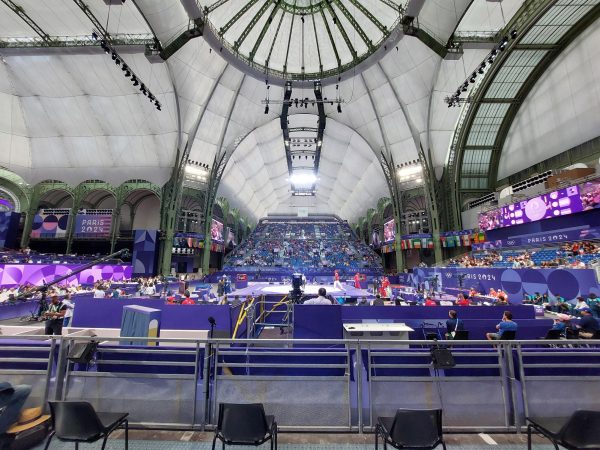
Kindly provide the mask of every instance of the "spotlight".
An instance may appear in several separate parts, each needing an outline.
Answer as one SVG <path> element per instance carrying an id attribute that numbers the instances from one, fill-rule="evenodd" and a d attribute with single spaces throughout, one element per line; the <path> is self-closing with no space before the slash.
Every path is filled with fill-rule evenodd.
<path id="1" fill-rule="evenodd" d="M 518 35 L 518 34 L 517 30 L 512 30 L 510 33 L 510 37 L 513 39 L 515 39 Z"/>
<path id="2" fill-rule="evenodd" d="M 337 107 L 337 111 L 338 113 L 342 113 L 342 110 L 341 103 L 338 103 Z"/>
<path id="3" fill-rule="evenodd" d="M 121 68 L 122 68 L 123 72 L 124 71 L 128 70 L 128 66 L 124 63 Z"/>
<path id="4" fill-rule="evenodd" d="M 155 104 L 156 107 L 158 111 L 161 111 L 161 106 L 159 102 L 157 101 Z"/>
<path id="5" fill-rule="evenodd" d="M 133 78 L 132 76 L 133 86 L 138 86 L 139 84 L 139 83 L 136 77 L 134 75 Z"/>
<path id="6" fill-rule="evenodd" d="M 111 56 L 113 61 L 116 60 L 117 56 L 117 54 L 113 51 Z"/>
<path id="7" fill-rule="evenodd" d="M 466 92 L 467 90 L 467 85 L 463 85 L 461 90 L 463 91 L 461 92 Z"/>
<path id="8" fill-rule="evenodd" d="M 264 114 L 268 114 L 269 112 L 269 107 L 268 103 L 265 107 Z"/>
<path id="9" fill-rule="evenodd" d="M 93 39 L 96 40 L 98 39 L 98 34 L 94 31 L 93 31 L 91 36 L 92 36 Z"/>
<path id="10" fill-rule="evenodd" d="M 119 58 L 116 58 L 115 60 L 115 64 L 118 65 L 120 65 L 121 62 Z"/>
<path id="11" fill-rule="evenodd" d="M 482 66 L 480 66 L 478 70 L 479 75 L 480 74 L 483 74 L 484 72 L 484 67 Z"/>
<path id="12" fill-rule="evenodd" d="M 126 69 L 125 71 L 125 75 L 126 77 L 130 77 L 131 75 L 131 73 L 129 69 Z"/>
<path id="13" fill-rule="evenodd" d="M 472 75 L 469 81 L 471 82 L 469 83 L 473 83 L 471 84 L 475 83 L 475 75 Z"/>

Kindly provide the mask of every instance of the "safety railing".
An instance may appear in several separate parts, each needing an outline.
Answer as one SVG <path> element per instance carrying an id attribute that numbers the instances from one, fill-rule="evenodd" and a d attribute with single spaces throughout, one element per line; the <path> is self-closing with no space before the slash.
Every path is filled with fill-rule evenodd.
<path id="1" fill-rule="evenodd" d="M 554 415 L 559 411 L 567 415 L 579 407 L 592 406 L 600 390 L 600 340 L 536 341 L 491 341 L 321 340 L 294 340 L 135 338 L 140 341 L 157 342 L 158 347 L 118 345 L 121 338 L 102 338 L 93 358 L 87 365 L 68 360 L 72 345 L 100 339 L 89 336 L 46 337 L 21 335 L 0 337 L 0 380 L 34 386 L 30 404 L 45 404 L 48 399 L 84 399 L 101 410 L 129 410 L 133 427 L 200 430 L 214 427 L 219 402 L 261 402 L 285 430 L 371 432 L 377 416 L 390 415 L 398 408 L 420 408 L 443 407 L 445 429 L 455 431 L 518 431 L 524 422 L 524 417 L 531 413 L 537 416 Z M 454 359 L 454 367 L 436 369 L 432 364 L 431 351 L 435 347 L 449 349 Z"/>

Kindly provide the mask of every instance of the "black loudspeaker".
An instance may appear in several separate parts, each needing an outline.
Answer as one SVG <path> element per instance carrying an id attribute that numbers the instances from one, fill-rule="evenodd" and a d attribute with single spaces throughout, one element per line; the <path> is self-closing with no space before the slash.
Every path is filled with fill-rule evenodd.
<path id="1" fill-rule="evenodd" d="M 93 356 L 96 351 L 98 345 L 98 341 L 88 341 L 90 342 L 74 343 L 69 350 L 68 359 L 72 362 L 80 364 L 88 364 L 92 360 Z"/>
<path id="2" fill-rule="evenodd" d="M 431 349 L 431 358 L 434 369 L 442 369 L 453 368 L 456 364 L 452 354 L 450 350 L 446 348 L 435 347 Z"/>

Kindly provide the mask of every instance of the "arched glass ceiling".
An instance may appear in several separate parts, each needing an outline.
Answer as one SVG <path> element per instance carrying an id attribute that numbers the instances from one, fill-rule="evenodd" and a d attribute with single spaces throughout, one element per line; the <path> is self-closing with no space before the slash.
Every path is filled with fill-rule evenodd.
<path id="1" fill-rule="evenodd" d="M 398 26 L 401 17 L 399 1 L 365 0 L 278 0 L 270 1 L 248 0 L 221 0 L 205 6 L 206 24 L 226 48 L 249 65 L 262 72 L 288 79 L 320 79 L 339 74 L 357 65 L 377 50 Z"/>
<path id="2" fill-rule="evenodd" d="M 457 135 L 459 142 L 459 170 L 455 173 L 460 183 L 457 189 L 466 190 L 486 190 L 495 184 L 498 163 L 507 133 L 518 109 L 531 87 L 558 53 L 586 26 L 586 21 L 593 21 L 600 13 L 600 0 L 562 0 L 551 3 L 534 21 L 525 33 L 517 38 L 517 42 L 492 67 L 492 71 L 481 82 L 471 96 L 473 103 L 465 112 L 466 120 L 461 131 Z"/>

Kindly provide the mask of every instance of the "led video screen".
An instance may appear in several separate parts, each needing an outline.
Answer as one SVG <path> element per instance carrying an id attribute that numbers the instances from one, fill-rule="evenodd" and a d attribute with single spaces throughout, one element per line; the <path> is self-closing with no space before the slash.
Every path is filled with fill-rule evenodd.
<path id="1" fill-rule="evenodd" d="M 394 241 L 395 237 L 395 220 L 393 219 L 384 224 L 384 242 L 389 242 Z"/>

